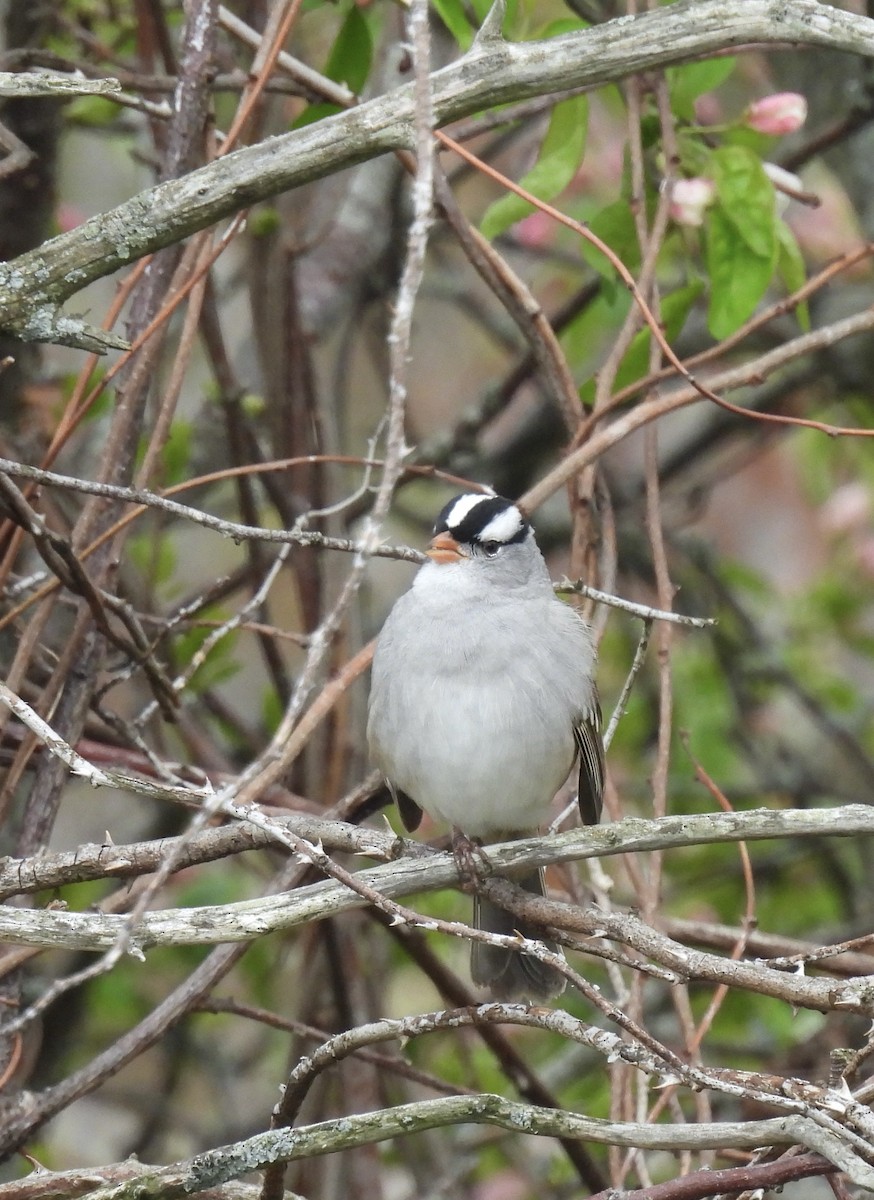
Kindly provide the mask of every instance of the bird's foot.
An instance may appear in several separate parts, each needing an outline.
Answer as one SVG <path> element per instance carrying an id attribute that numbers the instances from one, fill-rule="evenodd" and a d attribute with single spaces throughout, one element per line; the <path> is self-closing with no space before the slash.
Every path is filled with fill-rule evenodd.
<path id="1" fill-rule="evenodd" d="M 490 874 L 492 870 L 492 863 L 479 840 L 471 838 L 456 827 L 452 828 L 451 849 L 465 890 L 475 890 L 476 883 Z"/>

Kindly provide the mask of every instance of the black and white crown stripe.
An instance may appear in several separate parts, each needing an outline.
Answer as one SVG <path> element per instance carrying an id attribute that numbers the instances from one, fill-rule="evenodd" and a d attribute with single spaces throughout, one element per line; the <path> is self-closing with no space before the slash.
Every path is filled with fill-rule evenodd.
<path id="1" fill-rule="evenodd" d="M 497 542 L 503 545 L 523 542 L 530 532 L 530 525 L 516 505 L 504 498 L 490 495 L 462 494 L 449 502 L 440 513 L 434 526 L 434 535 L 447 531 L 459 544 Z"/>

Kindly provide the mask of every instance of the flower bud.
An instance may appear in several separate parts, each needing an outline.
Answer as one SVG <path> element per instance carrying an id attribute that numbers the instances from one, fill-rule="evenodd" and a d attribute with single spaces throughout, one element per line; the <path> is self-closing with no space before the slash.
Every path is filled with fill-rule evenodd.
<path id="1" fill-rule="evenodd" d="M 669 213 L 671 217 L 677 224 L 698 227 L 703 224 L 705 209 L 712 203 L 715 193 L 715 186 L 712 180 L 701 177 L 681 179 L 674 182 L 671 194 Z"/>
<path id="2" fill-rule="evenodd" d="M 748 127 L 758 132 L 772 136 L 778 136 L 792 133 L 800 129 L 806 120 L 808 108 L 806 98 L 801 94 L 790 92 L 771 94 L 755 102 L 746 109 L 745 122 Z"/>
<path id="3" fill-rule="evenodd" d="M 539 209 L 517 223 L 515 227 L 515 236 L 520 245 L 533 249 L 541 249 L 547 247 L 554 239 L 556 225 L 552 218 Z"/>

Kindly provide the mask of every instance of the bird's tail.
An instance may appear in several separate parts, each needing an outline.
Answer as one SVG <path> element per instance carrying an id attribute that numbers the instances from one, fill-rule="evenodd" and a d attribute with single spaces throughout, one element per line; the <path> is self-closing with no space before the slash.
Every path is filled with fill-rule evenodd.
<path id="1" fill-rule="evenodd" d="M 471 950 L 471 976 L 475 985 L 488 988 L 493 999 L 504 1001 L 526 1001 L 536 1003 L 553 999 L 564 990 L 566 983 L 564 976 L 554 968 L 530 955 L 480 942 L 473 942 Z M 474 925 L 481 930 L 504 935 L 520 934 L 526 938 L 539 939 L 551 950 L 558 950 L 556 944 L 542 938 L 539 927 L 507 911 L 483 897 L 474 895 Z M 536 895 L 544 895 L 543 872 L 538 870 L 514 880 L 524 889 Z"/>

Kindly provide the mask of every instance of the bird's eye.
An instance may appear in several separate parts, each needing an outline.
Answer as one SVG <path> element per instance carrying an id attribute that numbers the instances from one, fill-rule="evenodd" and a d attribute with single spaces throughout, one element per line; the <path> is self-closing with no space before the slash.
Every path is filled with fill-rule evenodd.
<path id="1" fill-rule="evenodd" d="M 492 558 L 496 556 L 501 548 L 501 543 L 496 540 L 490 540 L 482 543 L 482 550 L 486 556 Z"/>

